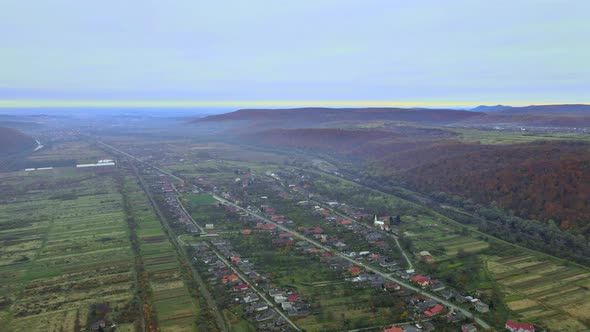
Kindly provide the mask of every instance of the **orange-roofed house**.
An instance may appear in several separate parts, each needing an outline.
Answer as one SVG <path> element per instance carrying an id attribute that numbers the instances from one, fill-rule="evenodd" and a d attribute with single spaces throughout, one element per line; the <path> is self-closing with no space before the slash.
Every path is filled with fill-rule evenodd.
<path id="1" fill-rule="evenodd" d="M 236 274 L 232 274 L 232 275 L 224 277 L 222 280 L 222 283 L 226 283 L 238 280 L 239 278 Z"/>
<path id="2" fill-rule="evenodd" d="M 347 219 L 341 219 L 337 221 L 339 224 L 344 225 L 352 225 L 352 221 Z"/>
<path id="3" fill-rule="evenodd" d="M 421 275 L 417 275 L 413 277 L 409 280 L 418 284 L 422 287 L 427 287 L 430 283 L 431 281 L 429 277 L 426 277 Z"/>

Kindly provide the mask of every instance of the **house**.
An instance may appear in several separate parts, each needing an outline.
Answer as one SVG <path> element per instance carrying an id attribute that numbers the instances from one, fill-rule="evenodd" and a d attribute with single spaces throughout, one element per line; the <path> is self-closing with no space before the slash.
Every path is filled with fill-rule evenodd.
<path id="1" fill-rule="evenodd" d="M 254 311 L 260 312 L 261 311 L 267 310 L 269 308 L 267 304 L 263 302 L 255 304 L 254 305 Z"/>
<path id="2" fill-rule="evenodd" d="M 382 235 L 376 232 L 372 232 L 367 234 L 366 233 L 365 237 L 367 241 L 373 243 L 378 241 L 382 239 Z"/>
<path id="3" fill-rule="evenodd" d="M 214 229 L 214 224 L 208 223 L 209 224 L 205 224 L 205 229 Z"/>
<path id="4" fill-rule="evenodd" d="M 427 263 L 433 263 L 434 261 L 434 259 L 432 255 L 427 251 L 421 251 L 419 254 L 419 259 Z"/>
<path id="5" fill-rule="evenodd" d="M 274 295 L 274 300 L 276 303 L 280 303 L 287 302 L 287 297 L 286 297 L 282 295 L 276 295 L 275 297 Z"/>
<path id="6" fill-rule="evenodd" d="M 255 318 L 257 322 L 260 322 L 265 321 L 270 319 L 275 315 L 275 311 L 272 309 L 269 310 L 256 316 Z"/>
<path id="7" fill-rule="evenodd" d="M 277 247 L 282 247 L 291 246 L 294 244 L 294 240 L 291 238 L 282 238 L 278 239 L 273 239 L 272 242 L 272 246 Z"/>
<path id="8" fill-rule="evenodd" d="M 288 310 L 293 308 L 293 303 L 287 302 L 282 302 L 281 305 L 282 310 L 284 311 L 288 311 Z"/>
<path id="9" fill-rule="evenodd" d="M 290 302 L 297 302 L 299 299 L 300 298 L 296 295 L 294 294 L 287 296 L 287 301 Z"/>
<path id="10" fill-rule="evenodd" d="M 508 330 L 512 332 L 534 332 L 535 330 L 534 326 L 532 325 L 523 324 L 515 323 L 514 321 L 510 320 L 506 322 L 505 327 Z"/>
<path id="11" fill-rule="evenodd" d="M 318 227 L 313 228 L 305 229 L 304 233 L 305 232 L 307 234 L 320 234 L 324 232 L 322 228 Z"/>
<path id="12" fill-rule="evenodd" d="M 242 229 L 242 234 L 247 235 L 251 234 L 252 232 L 252 230 L 250 229 L 244 229 L 243 231 Z"/>
<path id="13" fill-rule="evenodd" d="M 348 269 L 348 272 L 353 276 L 358 276 L 362 270 L 359 267 L 355 266 Z"/>
<path id="14" fill-rule="evenodd" d="M 336 221 L 338 222 L 337 223 L 344 226 L 352 225 L 352 221 L 347 219 L 340 219 Z"/>
<path id="15" fill-rule="evenodd" d="M 225 277 L 223 277 L 222 282 L 223 284 L 231 282 L 236 281 L 239 279 L 237 275 L 236 274 L 232 274 L 232 275 Z"/>
<path id="16" fill-rule="evenodd" d="M 402 328 L 394 326 L 392 326 L 392 327 L 384 329 L 383 332 L 404 332 L 404 330 Z"/>
<path id="17" fill-rule="evenodd" d="M 421 275 L 417 275 L 415 276 L 410 278 L 410 281 L 414 282 L 418 284 L 422 287 L 427 287 L 430 283 L 431 281 L 429 277 L 426 277 Z"/>
<path id="18" fill-rule="evenodd" d="M 392 284 L 386 284 L 385 287 L 386 290 L 393 290 L 397 291 L 397 290 L 401 289 L 400 285 L 399 285 L 396 283 Z"/>
<path id="19" fill-rule="evenodd" d="M 476 311 L 481 312 L 479 313 L 484 313 L 489 312 L 489 305 L 484 303 L 480 301 L 476 303 L 475 306 Z"/>
<path id="20" fill-rule="evenodd" d="M 477 330 L 477 329 L 474 325 L 470 324 L 466 324 L 461 326 L 461 331 L 464 332 L 476 332 Z"/>
<path id="21" fill-rule="evenodd" d="M 439 304 L 436 304 L 435 306 L 430 309 L 425 311 L 424 313 L 425 315 L 430 317 L 441 313 L 444 309 L 444 307 Z"/>
<path id="22" fill-rule="evenodd" d="M 259 300 L 259 297 L 255 294 L 252 293 L 243 298 L 244 302 L 245 303 L 249 303 L 254 302 Z"/>
<path id="23" fill-rule="evenodd" d="M 235 291 L 239 291 L 247 289 L 250 287 L 248 284 L 243 283 L 238 285 L 233 287 L 233 288 Z"/>

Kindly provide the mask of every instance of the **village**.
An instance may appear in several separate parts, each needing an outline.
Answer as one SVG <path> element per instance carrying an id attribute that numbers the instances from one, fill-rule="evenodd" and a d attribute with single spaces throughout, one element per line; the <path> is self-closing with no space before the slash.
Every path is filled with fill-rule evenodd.
<path id="1" fill-rule="evenodd" d="M 231 243 L 237 238 L 266 235 L 273 250 L 283 250 L 315 260 L 339 274 L 344 281 L 356 289 L 370 288 L 388 294 L 403 303 L 405 321 L 413 322 L 383 326 L 381 331 L 434 331 L 441 322 L 456 326 L 457 330 L 471 332 L 486 329 L 473 320 L 474 315 L 489 313 L 491 307 L 477 294 L 467 294 L 455 289 L 415 268 L 413 262 L 430 263 L 437 259 L 427 251 L 410 252 L 399 243 L 404 223 L 399 214 L 379 215 L 368 209 L 348 203 L 340 202 L 313 192 L 313 185 L 304 174 L 266 172 L 260 175 L 248 170 L 234 170 L 235 177 L 219 183 L 204 176 L 198 176 L 187 182 L 173 180 L 148 168 L 143 171 L 152 174 L 151 188 L 163 198 L 162 202 L 174 219 L 174 224 L 195 239 L 189 246 L 195 265 L 212 287 L 220 287 L 231 300 L 231 307 L 262 331 L 280 331 L 299 330 L 298 319 L 319 314 L 316 306 L 299 293 L 295 288 L 274 282 L 272 271 L 261 270 L 241 254 Z M 217 222 L 196 223 L 182 203 L 185 195 L 212 195 L 224 199 L 211 202 L 211 206 L 223 209 L 226 216 Z M 508 330 L 522 332 L 534 331 L 534 327 L 509 321 L 505 324 Z M 314 218 L 310 220 L 295 220 L 289 217 L 293 207 Z M 392 282 L 387 276 L 396 278 L 419 289 L 409 289 L 400 283 Z M 364 268 L 366 266 L 386 272 L 386 277 Z M 318 242 L 321 246 L 305 241 L 299 234 Z"/>

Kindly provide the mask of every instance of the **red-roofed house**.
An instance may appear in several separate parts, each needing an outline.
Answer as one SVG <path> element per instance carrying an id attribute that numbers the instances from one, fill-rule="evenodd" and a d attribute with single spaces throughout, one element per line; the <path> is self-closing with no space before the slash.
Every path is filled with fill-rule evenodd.
<path id="1" fill-rule="evenodd" d="M 316 228 L 305 229 L 305 233 L 308 234 L 319 234 L 323 233 L 323 229 L 319 227 L 314 227 Z"/>
<path id="2" fill-rule="evenodd" d="M 288 238 L 292 236 L 290 233 L 281 233 L 280 232 L 279 237 L 284 238 Z"/>
<path id="3" fill-rule="evenodd" d="M 342 225 L 352 225 L 352 221 L 347 219 L 341 219 L 337 220 L 337 224 L 338 223 Z"/>
<path id="4" fill-rule="evenodd" d="M 506 322 L 505 327 L 508 330 L 514 332 L 534 332 L 535 330 L 534 326 L 532 325 L 515 323 L 514 321 L 510 320 Z"/>
<path id="5" fill-rule="evenodd" d="M 425 311 L 424 314 L 428 316 L 432 316 L 436 315 L 440 313 L 444 310 L 444 307 L 439 304 L 436 304 L 435 306 L 430 309 Z"/>
<path id="6" fill-rule="evenodd" d="M 287 297 L 287 301 L 290 302 L 295 302 L 299 300 L 299 297 L 296 295 L 292 294 Z"/>
<path id="7" fill-rule="evenodd" d="M 404 332 L 403 328 L 392 326 L 391 328 L 387 328 L 382 331 L 384 332 Z"/>
<path id="8" fill-rule="evenodd" d="M 401 288 L 399 284 L 393 283 L 395 284 L 386 284 L 385 287 L 387 290 L 399 290 Z"/>
<path id="9" fill-rule="evenodd" d="M 430 283 L 431 281 L 429 277 L 426 277 L 421 275 L 417 275 L 413 277 L 409 280 L 418 284 L 422 287 L 427 287 Z"/>
<path id="10" fill-rule="evenodd" d="M 348 270 L 349 272 L 352 276 L 356 276 L 360 274 L 361 270 L 359 267 L 355 266 L 353 267 L 352 267 Z"/>
<path id="11" fill-rule="evenodd" d="M 242 234 L 247 235 L 251 234 L 252 232 L 252 230 L 250 229 L 244 229 L 243 231 L 242 229 Z"/>
<path id="12" fill-rule="evenodd" d="M 234 290 L 241 290 L 248 289 L 250 286 L 247 284 L 243 283 L 241 284 L 240 284 L 236 286 L 234 286 Z"/>
<path id="13" fill-rule="evenodd" d="M 233 256 L 235 257 L 231 257 L 230 259 L 232 263 L 238 262 L 240 261 L 240 257 L 239 257 Z"/>

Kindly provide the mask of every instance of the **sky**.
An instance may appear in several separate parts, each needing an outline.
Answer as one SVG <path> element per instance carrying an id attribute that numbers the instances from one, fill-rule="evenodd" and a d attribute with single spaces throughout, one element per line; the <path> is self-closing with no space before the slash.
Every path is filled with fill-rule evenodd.
<path id="1" fill-rule="evenodd" d="M 590 0 L 505 0 L 484 1 L 434 0 L 310 0 L 285 1 L 277 0 L 165 0 L 111 0 L 91 1 L 69 0 L 0 0 L 0 107 L 85 106 L 261 106 L 329 105 L 380 106 L 462 106 L 499 103 L 517 105 L 552 103 L 590 103 Z"/>

